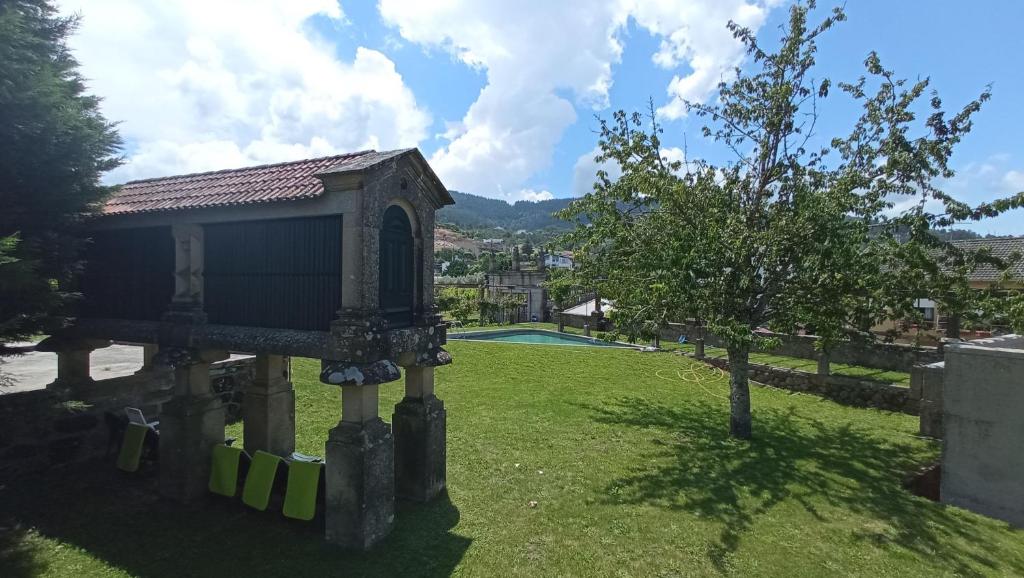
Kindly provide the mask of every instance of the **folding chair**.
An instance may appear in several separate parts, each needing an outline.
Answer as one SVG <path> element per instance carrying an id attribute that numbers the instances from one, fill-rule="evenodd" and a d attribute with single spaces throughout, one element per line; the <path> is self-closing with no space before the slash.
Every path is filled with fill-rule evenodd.
<path id="1" fill-rule="evenodd" d="M 296 460 L 291 461 L 288 465 L 288 476 L 283 511 L 285 517 L 306 521 L 312 520 L 316 515 L 318 492 L 322 463 L 318 461 Z"/>
<path id="2" fill-rule="evenodd" d="M 209 492 L 232 498 L 237 494 L 239 467 L 241 459 L 244 453 L 242 449 L 225 445 L 218 445 L 213 448 L 211 472 L 209 482 Z"/>
<path id="3" fill-rule="evenodd" d="M 125 407 L 125 412 L 130 423 L 136 424 L 148 427 L 156 432 L 159 421 L 148 422 L 143 413 L 140 409 L 132 407 Z"/>
<path id="4" fill-rule="evenodd" d="M 264 511 L 268 507 L 271 492 L 273 488 L 278 466 L 281 461 L 280 457 L 258 449 L 253 456 L 243 488 L 242 499 L 243 503 L 260 511 Z"/>
<path id="5" fill-rule="evenodd" d="M 144 443 L 147 435 L 151 431 L 147 426 L 134 423 L 129 423 L 126 428 L 117 462 L 117 468 L 127 472 L 136 472 L 139 468 Z"/>

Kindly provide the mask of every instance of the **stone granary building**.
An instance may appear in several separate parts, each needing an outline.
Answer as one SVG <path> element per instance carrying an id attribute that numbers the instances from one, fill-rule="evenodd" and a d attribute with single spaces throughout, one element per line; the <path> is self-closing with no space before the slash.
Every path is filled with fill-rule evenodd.
<path id="1" fill-rule="evenodd" d="M 210 387 L 209 365 L 237 351 L 256 355 L 256 375 L 244 398 L 244 449 L 290 456 L 295 447 L 295 396 L 290 380 L 289 355 L 322 359 L 321 381 L 340 387 L 340 423 L 330 431 L 325 452 L 326 540 L 349 547 L 368 548 L 387 534 L 393 525 L 395 496 L 428 501 L 445 488 L 445 409 L 433 393 L 434 367 L 452 361 L 444 349 L 445 327 L 432 302 L 434 211 L 454 201 L 416 148 L 384 152 L 369 151 L 287 163 L 137 181 L 124 185 L 108 200 L 92 227 L 81 312 L 72 326 L 40 345 L 58 355 L 58 378 L 51 388 L 71 388 L 89 377 L 89 352 L 114 340 L 147 345 L 147 365 L 174 368 L 174 396 L 161 413 L 159 489 L 165 497 L 187 502 L 206 493 L 213 445 L 224 443 L 224 411 Z M 379 417 L 378 386 L 399 379 L 404 367 L 406 396 L 395 408 L 391 426 Z"/>

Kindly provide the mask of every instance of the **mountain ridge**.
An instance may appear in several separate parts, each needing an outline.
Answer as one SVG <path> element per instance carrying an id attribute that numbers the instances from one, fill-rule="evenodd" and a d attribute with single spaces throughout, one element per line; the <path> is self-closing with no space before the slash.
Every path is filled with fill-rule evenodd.
<path id="1" fill-rule="evenodd" d="M 569 198 L 553 199 L 538 201 L 521 201 L 511 204 L 505 201 L 457 191 L 449 191 L 456 203 L 439 210 L 436 215 L 436 223 L 454 225 L 462 229 L 493 229 L 500 228 L 510 231 L 524 230 L 535 231 L 546 229 L 566 230 L 572 228 L 572 224 L 554 217 L 554 213 L 567 207 L 575 199 Z"/>

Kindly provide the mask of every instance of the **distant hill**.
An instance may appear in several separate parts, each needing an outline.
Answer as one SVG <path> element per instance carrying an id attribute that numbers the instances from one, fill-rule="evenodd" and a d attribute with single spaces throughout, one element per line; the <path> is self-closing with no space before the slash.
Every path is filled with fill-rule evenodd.
<path id="1" fill-rule="evenodd" d="M 487 229 L 502 228 L 508 231 L 515 231 L 523 229 L 530 231 L 537 231 L 545 229 L 570 229 L 572 225 L 556 218 L 552 214 L 568 206 L 572 199 L 555 199 L 535 202 L 521 201 L 511 204 L 504 201 L 455 191 L 449 191 L 457 204 L 443 208 L 435 215 L 438 224 L 453 224 L 462 229 Z"/>

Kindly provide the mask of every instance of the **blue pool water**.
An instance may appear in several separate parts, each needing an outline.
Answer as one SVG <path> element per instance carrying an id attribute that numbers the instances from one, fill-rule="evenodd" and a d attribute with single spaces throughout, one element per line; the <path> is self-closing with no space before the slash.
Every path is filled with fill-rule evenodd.
<path id="1" fill-rule="evenodd" d="M 623 347 L 619 344 L 606 342 L 602 340 L 541 330 L 510 330 L 506 331 L 498 331 L 476 332 L 457 334 L 448 334 L 448 340 L 456 339 L 534 344 L 609 347 Z"/>

